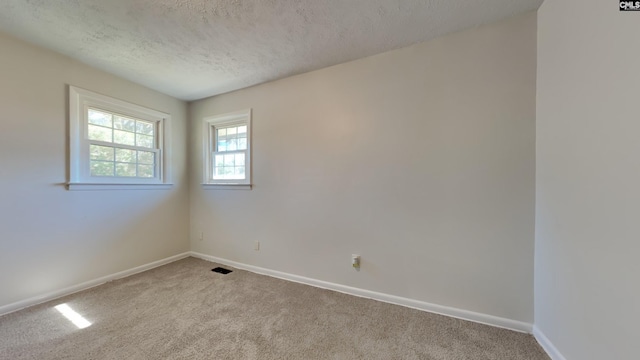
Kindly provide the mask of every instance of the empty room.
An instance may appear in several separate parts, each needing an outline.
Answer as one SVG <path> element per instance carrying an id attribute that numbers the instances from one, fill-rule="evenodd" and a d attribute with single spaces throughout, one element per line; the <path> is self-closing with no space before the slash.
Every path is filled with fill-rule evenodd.
<path id="1" fill-rule="evenodd" d="M 640 2 L 618 0 L 109 0 L 2 0 L 0 8 L 0 359 L 249 359 L 630 360 L 639 359 L 640 275 L 640 168 L 639 65 Z"/>

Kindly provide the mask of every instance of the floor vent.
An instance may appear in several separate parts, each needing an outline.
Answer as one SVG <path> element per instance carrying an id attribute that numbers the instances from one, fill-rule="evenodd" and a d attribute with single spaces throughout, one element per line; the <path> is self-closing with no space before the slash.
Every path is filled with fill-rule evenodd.
<path id="1" fill-rule="evenodd" d="M 228 274 L 232 272 L 232 270 L 226 269 L 221 267 L 217 267 L 213 269 L 212 270 L 212 271 L 217 273 L 224 274 Z"/>

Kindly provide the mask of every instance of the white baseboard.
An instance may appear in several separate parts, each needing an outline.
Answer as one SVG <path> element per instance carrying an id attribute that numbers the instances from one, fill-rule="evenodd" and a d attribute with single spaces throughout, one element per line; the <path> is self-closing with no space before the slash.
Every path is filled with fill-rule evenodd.
<path id="1" fill-rule="evenodd" d="M 113 274 L 102 277 L 96 279 L 72 286 L 30 298 L 6 305 L 0 307 L 0 315 L 7 314 L 31 306 L 46 302 L 100 285 L 107 282 L 123 278 L 167 264 L 190 256 L 190 252 L 186 252 L 181 254 L 176 255 L 140 266 Z"/>
<path id="2" fill-rule="evenodd" d="M 566 360 L 566 359 L 553 344 L 542 332 L 538 327 L 534 325 L 533 328 L 533 334 L 538 343 L 539 343 L 549 356 L 553 360 Z"/>
<path id="3" fill-rule="evenodd" d="M 429 303 L 412 299 L 376 292 L 319 280 L 249 265 L 200 253 L 191 251 L 191 256 L 205 260 L 264 275 L 304 284 L 360 297 L 368 298 L 384 302 L 403 306 L 429 312 L 479 323 L 488 325 L 526 333 L 532 333 L 532 324 L 475 312 Z"/>

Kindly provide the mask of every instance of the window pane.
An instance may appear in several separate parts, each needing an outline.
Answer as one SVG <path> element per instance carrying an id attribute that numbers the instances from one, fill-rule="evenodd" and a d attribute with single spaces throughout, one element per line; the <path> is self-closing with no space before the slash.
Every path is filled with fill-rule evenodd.
<path id="1" fill-rule="evenodd" d="M 238 134 L 242 134 L 246 134 L 247 130 L 247 126 L 241 126 L 239 127 L 238 128 Z M 238 135 L 240 136 L 242 135 Z"/>
<path id="2" fill-rule="evenodd" d="M 96 160 L 113 161 L 114 157 L 114 148 L 110 147 L 101 146 L 95 145 L 90 145 L 90 159 L 92 160 Z"/>
<path id="3" fill-rule="evenodd" d="M 237 139 L 232 139 L 228 141 L 227 150 L 229 151 L 233 151 L 237 150 Z"/>
<path id="4" fill-rule="evenodd" d="M 226 136 L 227 132 L 226 129 L 218 129 L 217 131 L 217 135 L 218 137 L 222 137 Z"/>
<path id="5" fill-rule="evenodd" d="M 245 164 L 245 154 L 241 153 L 239 154 L 235 154 L 235 165 L 238 166 L 244 166 Z"/>
<path id="6" fill-rule="evenodd" d="M 224 155 L 215 155 L 215 167 L 220 167 L 224 166 Z"/>
<path id="7" fill-rule="evenodd" d="M 112 129 L 99 126 L 92 125 L 88 125 L 88 137 L 90 140 L 94 140 L 108 142 L 112 142 Z"/>
<path id="8" fill-rule="evenodd" d="M 155 177 L 154 176 L 154 166 L 152 165 L 138 165 L 138 177 L 149 178 Z"/>
<path id="9" fill-rule="evenodd" d="M 118 130 L 114 130 L 114 143 L 122 144 L 127 145 L 131 145 L 131 146 L 135 145 L 135 137 L 134 133 Z"/>
<path id="10" fill-rule="evenodd" d="M 88 122 L 91 124 L 95 124 L 107 127 L 112 127 L 112 116 L 111 114 L 92 109 L 88 109 Z"/>
<path id="11" fill-rule="evenodd" d="M 237 166 L 233 167 L 225 166 L 221 166 L 219 167 L 215 167 L 213 171 L 213 178 L 217 180 L 240 180 L 245 179 L 245 166 Z"/>
<path id="12" fill-rule="evenodd" d="M 237 146 L 238 150 L 246 150 L 247 148 L 247 139 L 245 138 L 239 138 L 238 140 L 238 144 Z"/>
<path id="13" fill-rule="evenodd" d="M 154 137 L 152 136 L 143 135 L 137 134 L 136 137 L 136 145 L 141 147 L 152 148 L 154 147 Z"/>
<path id="14" fill-rule="evenodd" d="M 235 158 L 234 154 L 230 154 L 228 155 L 224 155 L 224 166 L 226 166 L 233 167 L 235 163 Z"/>
<path id="15" fill-rule="evenodd" d="M 116 149 L 116 161 L 119 162 L 135 163 L 136 161 L 136 152 L 135 150 L 123 149 Z"/>
<path id="16" fill-rule="evenodd" d="M 136 133 L 141 134 L 153 136 L 154 134 L 154 127 L 153 123 L 142 121 L 137 121 L 137 128 Z"/>
<path id="17" fill-rule="evenodd" d="M 155 155 L 153 152 L 139 151 L 138 152 L 138 163 L 143 164 L 155 164 Z"/>
<path id="18" fill-rule="evenodd" d="M 116 163 L 116 176 L 125 177 L 135 177 L 136 175 L 136 164 L 134 163 Z"/>
<path id="19" fill-rule="evenodd" d="M 227 130 L 227 136 L 231 135 L 231 137 L 234 137 L 236 135 L 237 131 L 237 127 L 233 127 L 225 129 Z"/>
<path id="20" fill-rule="evenodd" d="M 217 150 L 218 151 L 227 151 L 227 142 L 225 141 L 218 141 Z"/>
<path id="21" fill-rule="evenodd" d="M 90 164 L 91 172 L 91 176 L 113 176 L 114 174 L 114 163 L 112 162 L 98 161 L 91 161 Z"/>
<path id="22" fill-rule="evenodd" d="M 135 132 L 136 128 L 136 122 L 134 119 L 126 118 L 127 117 L 114 116 L 114 128 L 117 129 L 125 130 L 131 132 Z"/>

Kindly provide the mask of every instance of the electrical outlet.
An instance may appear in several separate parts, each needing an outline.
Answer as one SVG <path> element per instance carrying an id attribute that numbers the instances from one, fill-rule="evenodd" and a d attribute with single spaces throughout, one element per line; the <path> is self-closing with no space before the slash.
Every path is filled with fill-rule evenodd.
<path id="1" fill-rule="evenodd" d="M 352 254 L 352 267 L 356 269 L 359 269 L 360 267 L 360 255 L 356 254 Z"/>
<path id="2" fill-rule="evenodd" d="M 254 249 L 255 251 L 259 251 L 260 249 L 260 243 L 259 241 L 255 241 L 254 244 Z"/>

